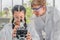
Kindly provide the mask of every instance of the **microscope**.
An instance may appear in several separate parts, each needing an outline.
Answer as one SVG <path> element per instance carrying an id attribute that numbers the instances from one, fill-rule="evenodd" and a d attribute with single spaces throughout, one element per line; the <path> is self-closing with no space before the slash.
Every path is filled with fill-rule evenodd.
<path id="1" fill-rule="evenodd" d="M 26 28 L 24 20 L 21 20 L 20 25 L 20 26 L 17 30 L 16 37 L 20 40 L 25 40 L 25 39 L 27 32 L 27 28 Z"/>

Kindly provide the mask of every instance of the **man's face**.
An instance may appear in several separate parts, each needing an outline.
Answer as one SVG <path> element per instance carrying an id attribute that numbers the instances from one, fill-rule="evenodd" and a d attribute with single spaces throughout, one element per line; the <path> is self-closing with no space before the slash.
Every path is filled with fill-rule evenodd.
<path id="1" fill-rule="evenodd" d="M 14 16 L 13 14 L 14 20 L 19 26 L 21 18 L 23 21 L 24 19 L 24 11 L 14 11 Z"/>
<path id="2" fill-rule="evenodd" d="M 37 16 L 42 16 L 45 12 L 45 7 L 41 6 L 33 6 L 32 8 L 33 14 L 35 14 Z"/>

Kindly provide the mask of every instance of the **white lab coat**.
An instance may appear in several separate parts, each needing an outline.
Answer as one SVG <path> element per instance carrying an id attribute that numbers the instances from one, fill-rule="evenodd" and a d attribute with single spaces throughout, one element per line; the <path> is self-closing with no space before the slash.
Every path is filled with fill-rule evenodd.
<path id="1" fill-rule="evenodd" d="M 18 40 L 20 39 L 14 38 L 12 39 L 12 30 L 13 32 L 12 28 L 12 24 L 10 23 L 8 24 L 6 24 L 2 30 L 0 32 L 0 40 Z M 29 27 L 31 26 L 27 27 L 29 33 L 30 31 L 32 38 L 32 40 L 39 40 L 39 38 L 34 28 L 35 27 Z M 29 23 L 28 25 L 30 25 Z M 35 35 L 34 36 L 34 34 L 35 34 Z"/>
<path id="2" fill-rule="evenodd" d="M 47 11 L 46 11 L 46 14 L 42 16 L 37 17 L 35 15 L 30 19 L 33 20 L 37 34 L 39 35 L 40 40 L 43 40 L 43 36 L 42 36 L 42 30 L 44 30 L 46 34 L 46 37 L 45 40 L 58 40 L 58 39 L 60 40 L 60 30 L 59 29 L 60 28 L 60 15 L 59 14 L 60 12 L 55 8 L 54 7 L 47 7 Z M 56 31 L 56 28 L 58 31 Z M 59 35 L 57 35 L 57 32 Z M 31 24 L 33 24 L 31 23 Z M 59 38 L 57 39 L 57 38 Z M 56 32 L 56 33 L 55 32 Z M 57 36 L 57 37 L 56 36 Z M 58 36 L 59 36 L 59 37 Z"/>
<path id="3" fill-rule="evenodd" d="M 53 29 L 51 35 L 51 40 L 60 40 L 60 13 L 56 8 L 54 11 L 54 16 L 53 20 L 54 20 L 53 28 L 51 29 Z"/>
<path id="4" fill-rule="evenodd" d="M 12 28 L 10 24 L 11 23 L 7 24 L 2 28 L 4 29 L 0 30 L 0 40 L 12 40 Z"/>

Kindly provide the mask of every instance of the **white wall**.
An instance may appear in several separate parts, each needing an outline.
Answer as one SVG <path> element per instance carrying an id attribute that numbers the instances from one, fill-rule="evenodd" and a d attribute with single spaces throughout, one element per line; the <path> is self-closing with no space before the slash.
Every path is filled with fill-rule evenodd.
<path id="1" fill-rule="evenodd" d="M 16 5 L 22 5 L 22 0 L 13 0 L 13 6 Z"/>
<path id="2" fill-rule="evenodd" d="M 0 12 L 1 10 L 1 0 L 0 1 Z"/>
<path id="3" fill-rule="evenodd" d="M 2 11 L 6 6 L 7 8 L 12 7 L 12 0 L 2 0 Z"/>
<path id="4" fill-rule="evenodd" d="M 60 12 L 60 0 L 55 0 L 55 6 Z"/>
<path id="5" fill-rule="evenodd" d="M 55 6 L 60 12 L 60 0 L 55 0 Z M 48 5 L 46 6 L 53 6 L 53 0 L 46 0 Z"/>
<path id="6" fill-rule="evenodd" d="M 47 6 L 53 6 L 53 0 L 46 0 L 47 4 Z"/>

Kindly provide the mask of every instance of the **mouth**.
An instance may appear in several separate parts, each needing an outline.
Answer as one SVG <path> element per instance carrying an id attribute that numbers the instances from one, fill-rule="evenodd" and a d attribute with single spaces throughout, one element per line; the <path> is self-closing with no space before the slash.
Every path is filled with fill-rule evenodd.
<path id="1" fill-rule="evenodd" d="M 36 12 L 35 15 L 38 16 L 39 16 L 39 12 Z"/>

